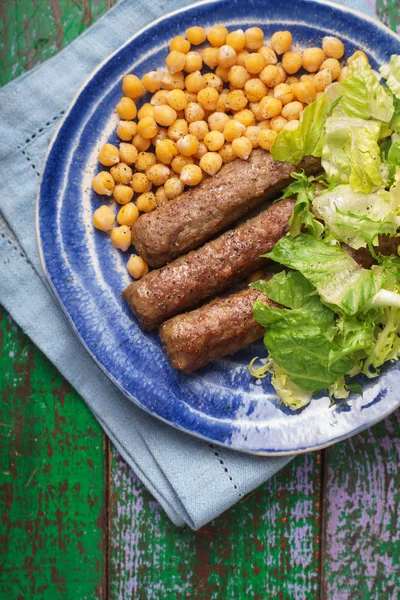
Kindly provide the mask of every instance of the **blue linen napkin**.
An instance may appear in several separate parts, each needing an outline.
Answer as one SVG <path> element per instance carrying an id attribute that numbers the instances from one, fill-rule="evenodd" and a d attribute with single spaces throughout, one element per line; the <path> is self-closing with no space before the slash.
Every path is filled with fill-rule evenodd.
<path id="1" fill-rule="evenodd" d="M 121 0 L 114 8 L 62 52 L 0 90 L 1 119 L 0 124 L 0 168 L 2 187 L 0 202 L 0 302 L 25 332 L 80 394 L 118 450 L 134 471 L 160 503 L 175 524 L 199 528 L 223 512 L 274 474 L 290 461 L 291 457 L 270 458 L 249 456 L 217 447 L 184 434 L 148 415 L 123 396 L 93 361 L 76 337 L 47 284 L 40 265 L 35 236 L 35 201 L 40 174 L 47 147 L 58 123 L 79 87 L 98 64 L 136 31 L 164 13 L 162 5 L 146 0 Z M 367 14 L 373 14 L 371 7 L 362 0 L 352 0 L 349 4 Z M 168 12 L 191 3 L 187 0 L 169 0 Z"/>

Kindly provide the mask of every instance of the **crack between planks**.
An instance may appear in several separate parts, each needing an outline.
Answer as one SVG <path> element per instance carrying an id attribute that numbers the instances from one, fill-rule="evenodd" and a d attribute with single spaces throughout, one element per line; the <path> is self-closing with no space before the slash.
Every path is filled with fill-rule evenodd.
<path id="1" fill-rule="evenodd" d="M 326 600 L 325 577 L 325 567 L 324 569 L 326 552 L 326 527 L 327 505 L 327 489 L 328 475 L 327 470 L 329 453 L 329 449 L 325 449 L 321 451 L 320 476 L 321 485 L 320 490 L 320 541 L 319 564 L 319 600 Z"/>

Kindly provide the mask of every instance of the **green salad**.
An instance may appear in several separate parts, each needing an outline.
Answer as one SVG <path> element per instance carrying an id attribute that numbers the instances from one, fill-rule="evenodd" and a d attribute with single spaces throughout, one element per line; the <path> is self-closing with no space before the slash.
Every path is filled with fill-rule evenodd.
<path id="1" fill-rule="evenodd" d="M 379 241 L 397 237 L 400 224 L 400 55 L 392 56 L 389 63 L 375 72 L 361 53 L 349 65 L 347 79 L 329 86 L 323 95 L 305 109 L 299 126 L 293 130 L 281 130 L 270 151 L 275 160 L 298 164 L 305 155 L 321 157 L 323 172 L 317 179 L 297 172 L 282 198 L 295 196 L 296 200 L 290 223 L 290 232 L 265 256 L 285 268 L 270 279 L 251 284 L 281 306 L 273 308 L 259 300 L 254 304 L 253 316 L 265 329 L 264 342 L 269 356 L 261 367 L 255 368 L 255 358 L 250 365 L 251 373 L 260 378 L 271 372 L 273 384 L 282 401 L 294 410 L 306 406 L 314 393 L 327 389 L 333 399 L 348 397 L 350 391 L 361 392 L 360 386 L 352 378 L 361 372 L 369 378 L 376 377 L 385 361 L 397 360 L 400 352 L 400 258 L 397 253 L 387 254 L 380 251 Z M 363 269 L 353 257 L 362 248 L 373 267 Z"/>

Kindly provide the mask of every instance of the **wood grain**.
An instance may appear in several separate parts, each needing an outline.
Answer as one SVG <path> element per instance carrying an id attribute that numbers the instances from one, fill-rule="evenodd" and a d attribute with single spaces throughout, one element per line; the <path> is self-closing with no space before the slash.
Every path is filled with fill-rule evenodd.
<path id="1" fill-rule="evenodd" d="M 157 598 L 194 598 L 204 600 L 233 600 L 249 598 L 260 600 L 267 598 L 294 598 L 298 600 L 318 598 L 319 590 L 320 470 L 319 453 L 298 457 L 281 472 L 229 511 L 196 533 L 189 530 L 180 530 L 173 526 L 159 506 L 126 466 L 124 461 L 114 452 L 112 460 L 110 542 L 110 569 L 111 597 L 119 600 Z"/>
<path id="2" fill-rule="evenodd" d="M 103 573 L 104 567 L 104 527 L 106 522 L 103 502 L 104 490 L 103 433 L 86 406 L 55 369 L 3 312 L 1 325 L 0 378 L 1 410 L 0 437 L 0 496 L 1 516 L 0 539 L 0 597 L 9 600 L 35 598 L 51 599 L 55 597 L 72 598 L 103 598 L 105 594 Z"/>

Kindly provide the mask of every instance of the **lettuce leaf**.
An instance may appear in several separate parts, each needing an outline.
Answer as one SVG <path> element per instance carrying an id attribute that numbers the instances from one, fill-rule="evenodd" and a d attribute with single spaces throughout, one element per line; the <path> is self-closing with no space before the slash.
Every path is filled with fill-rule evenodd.
<path id="1" fill-rule="evenodd" d="M 324 226 L 320 222 L 316 220 L 310 209 L 310 204 L 314 198 L 316 187 L 312 182 L 313 178 L 308 178 L 303 171 L 299 173 L 293 173 L 292 177 L 295 181 L 286 188 L 283 195 L 284 199 L 297 194 L 297 199 L 289 222 L 290 226 L 290 233 L 294 238 L 303 230 L 308 232 L 315 237 L 320 237 L 324 230 Z"/>
<path id="2" fill-rule="evenodd" d="M 323 302 L 328 306 L 333 307 L 348 315 L 353 315 L 360 311 L 367 302 L 384 286 L 386 278 L 383 270 L 378 267 L 370 270 L 361 268 L 340 246 L 314 238 L 308 234 L 301 234 L 295 238 L 286 235 L 277 243 L 272 251 L 264 256 L 292 269 L 299 271 L 315 286 Z"/>
<path id="3" fill-rule="evenodd" d="M 317 157 L 321 157 L 322 145 L 321 141 L 324 133 L 324 122 L 326 117 L 332 109 L 333 105 L 329 106 L 325 94 L 323 95 L 305 108 L 303 114 L 301 122 L 295 130 L 287 130 L 283 129 L 277 136 L 271 150 L 271 154 L 274 160 L 294 164 L 298 164 L 304 156 L 312 155 Z"/>
<path id="4" fill-rule="evenodd" d="M 388 360 L 397 360 L 400 352 L 400 338 L 398 334 L 400 326 L 400 308 L 396 307 L 389 307 L 383 310 L 382 317 L 382 323 L 378 330 L 375 341 L 371 350 L 367 355 L 363 368 L 363 373 L 369 377 L 374 377 L 378 375 L 380 367 Z"/>
<path id="5" fill-rule="evenodd" d="M 383 185 L 383 181 L 380 168 L 381 162 L 378 141 L 380 137 L 381 125 L 375 121 L 368 121 L 357 118 L 331 116 L 327 118 L 325 126 L 326 130 L 322 152 L 322 165 L 325 170 L 328 181 L 331 185 L 350 183 L 354 191 L 369 193 L 374 186 Z"/>
<path id="6" fill-rule="evenodd" d="M 400 218 L 396 216 L 396 211 L 399 205 L 395 200 L 394 195 L 384 190 L 380 190 L 373 194 L 365 194 L 353 191 L 349 185 L 341 185 L 323 193 L 313 200 L 313 210 L 317 217 L 323 219 L 330 235 L 336 239 L 355 249 L 368 246 L 372 251 L 372 246 L 378 244 L 378 236 L 384 234 L 395 235 L 397 229 L 400 225 Z"/>
<path id="7" fill-rule="evenodd" d="M 392 55 L 388 64 L 381 66 L 379 70 L 382 76 L 386 81 L 387 84 L 393 95 L 400 99 L 400 55 Z"/>

